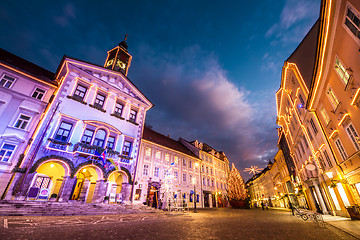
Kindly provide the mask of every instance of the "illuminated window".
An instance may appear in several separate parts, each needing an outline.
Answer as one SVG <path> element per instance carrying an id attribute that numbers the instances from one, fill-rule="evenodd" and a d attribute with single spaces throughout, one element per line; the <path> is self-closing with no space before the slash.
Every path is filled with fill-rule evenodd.
<path id="1" fill-rule="evenodd" d="M 152 156 L 151 155 L 151 148 L 147 147 L 146 146 L 145 155 L 148 157 Z"/>
<path id="2" fill-rule="evenodd" d="M 37 176 L 35 181 L 34 182 L 33 187 L 40 188 L 49 188 L 49 186 L 51 182 L 51 181 L 50 177 L 41 176 Z"/>
<path id="3" fill-rule="evenodd" d="M 14 82 L 15 80 L 16 79 L 10 76 L 5 74 L 1 79 L 0 82 L 0 86 L 7 88 L 10 88 Z"/>
<path id="4" fill-rule="evenodd" d="M 154 172 L 154 177 L 159 177 L 159 167 L 155 167 Z"/>
<path id="5" fill-rule="evenodd" d="M 165 160 L 168 161 L 169 161 L 170 158 L 168 153 L 166 153 L 165 156 Z"/>
<path id="6" fill-rule="evenodd" d="M 343 82 L 346 86 L 347 85 L 349 80 L 350 76 L 349 72 L 347 71 L 345 66 L 342 64 L 338 58 L 336 58 L 335 61 L 335 69 L 340 78 Z"/>
<path id="7" fill-rule="evenodd" d="M 176 156 L 175 155 L 174 160 L 175 164 L 178 164 L 178 157 Z"/>
<path id="8" fill-rule="evenodd" d="M 327 161 L 327 166 L 328 164 L 329 168 L 332 168 L 333 166 L 329 156 L 326 150 L 323 151 L 326 161 Z"/>
<path id="9" fill-rule="evenodd" d="M 28 125 L 30 121 L 31 117 L 21 114 L 20 115 L 16 121 L 14 127 L 17 128 L 25 130 Z"/>
<path id="10" fill-rule="evenodd" d="M 157 158 L 155 159 L 160 159 L 161 157 L 161 152 L 160 151 L 156 151 L 155 157 Z"/>
<path id="11" fill-rule="evenodd" d="M 105 95 L 98 93 L 96 96 L 94 104 L 95 107 L 103 109 L 101 108 L 103 108 L 106 97 Z"/>
<path id="12" fill-rule="evenodd" d="M 320 110 L 322 116 L 326 124 L 327 126 L 330 121 L 330 119 L 324 107 L 321 107 Z"/>
<path id="13" fill-rule="evenodd" d="M 122 155 L 127 156 L 131 155 L 130 154 L 132 143 L 133 142 L 127 141 L 125 139 L 123 147 Z"/>
<path id="14" fill-rule="evenodd" d="M 82 85 L 78 84 L 76 88 L 73 96 L 77 99 L 83 101 L 84 98 L 87 91 L 87 87 L 86 87 Z"/>
<path id="15" fill-rule="evenodd" d="M 183 159 L 183 166 L 186 166 L 186 159 Z"/>
<path id="16" fill-rule="evenodd" d="M 352 9 L 349 8 L 351 7 L 348 7 L 345 22 L 345 24 L 348 28 L 354 35 L 356 37 L 359 39 L 360 39 L 360 18 L 358 14 Z"/>
<path id="17" fill-rule="evenodd" d="M 339 150 L 340 153 L 343 160 L 346 160 L 347 159 L 347 155 L 340 141 L 340 139 L 337 139 L 335 142 L 336 145 L 338 150 Z"/>
<path id="18" fill-rule="evenodd" d="M 94 132 L 93 130 L 87 129 L 84 132 L 84 133 L 81 140 L 82 143 L 90 144 L 91 143 Z"/>
<path id="19" fill-rule="evenodd" d="M 314 122 L 313 119 L 310 119 L 310 124 L 313 130 L 315 135 L 319 132 L 318 131 Z"/>
<path id="20" fill-rule="evenodd" d="M 114 115 L 115 114 L 121 117 L 124 106 L 121 102 L 117 101 L 116 102 L 114 111 Z"/>
<path id="21" fill-rule="evenodd" d="M 16 147 L 16 145 L 4 143 L 0 151 L 0 161 L 3 162 L 9 162 L 12 154 L 14 151 Z"/>
<path id="22" fill-rule="evenodd" d="M 93 144 L 94 146 L 103 147 L 105 142 L 106 134 L 105 130 L 101 129 L 100 129 L 96 132 L 95 137 Z"/>
<path id="23" fill-rule="evenodd" d="M 329 85 L 327 92 L 327 96 L 334 109 L 336 109 L 339 104 L 339 102 L 334 92 L 330 86 Z"/>
<path id="24" fill-rule="evenodd" d="M 55 139 L 58 140 L 66 142 L 69 140 L 70 133 L 73 125 L 70 123 L 62 121 L 55 135 Z"/>
<path id="25" fill-rule="evenodd" d="M 137 112 L 136 110 L 132 109 L 130 110 L 129 121 L 136 123 L 134 122 L 136 122 Z"/>
<path id="26" fill-rule="evenodd" d="M 32 95 L 32 97 L 38 99 L 38 100 L 42 100 L 42 99 L 45 94 L 45 90 L 38 88 L 36 88 Z"/>
<path id="27" fill-rule="evenodd" d="M 141 189 L 136 189 L 135 195 L 134 196 L 134 200 L 140 200 L 141 193 Z"/>
<path id="28" fill-rule="evenodd" d="M 359 150 L 359 138 L 357 133 L 352 124 L 350 124 L 346 129 L 347 132 L 357 150 Z"/>
<path id="29" fill-rule="evenodd" d="M 148 165 L 144 165 L 143 168 L 143 175 L 147 176 L 148 174 L 148 168 L 149 166 Z"/>
<path id="30" fill-rule="evenodd" d="M 109 136 L 107 142 L 107 148 L 110 149 L 114 149 L 115 141 L 115 137 L 113 136 Z"/>

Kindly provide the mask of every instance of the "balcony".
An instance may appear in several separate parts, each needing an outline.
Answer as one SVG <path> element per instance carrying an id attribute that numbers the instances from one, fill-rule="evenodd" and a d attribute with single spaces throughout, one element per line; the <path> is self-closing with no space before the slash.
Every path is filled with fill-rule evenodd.
<path id="1" fill-rule="evenodd" d="M 69 142 L 58 140 L 50 138 L 48 138 L 48 141 L 50 141 L 49 146 L 49 148 L 53 148 L 54 149 L 66 151 L 67 150 L 67 146 L 71 146 L 72 144 Z"/>
<path id="2" fill-rule="evenodd" d="M 75 144 L 73 150 L 75 152 L 83 153 L 89 155 L 95 155 L 95 151 L 99 152 L 97 153 L 102 153 L 104 150 L 104 148 L 103 148 L 80 142 L 79 142 Z"/>

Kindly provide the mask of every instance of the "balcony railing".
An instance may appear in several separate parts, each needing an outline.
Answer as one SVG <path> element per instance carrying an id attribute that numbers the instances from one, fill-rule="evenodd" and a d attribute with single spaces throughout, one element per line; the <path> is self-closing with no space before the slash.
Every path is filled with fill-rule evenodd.
<path id="1" fill-rule="evenodd" d="M 72 144 L 68 142 L 54 139 L 50 138 L 48 138 L 48 141 L 50 141 L 49 146 L 49 147 L 54 149 L 63 150 L 65 151 L 67 148 L 67 146 L 71 146 Z"/>

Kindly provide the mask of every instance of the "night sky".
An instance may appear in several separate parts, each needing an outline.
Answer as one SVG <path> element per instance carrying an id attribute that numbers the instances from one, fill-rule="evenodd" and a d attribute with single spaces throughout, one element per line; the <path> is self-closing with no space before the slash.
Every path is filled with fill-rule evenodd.
<path id="1" fill-rule="evenodd" d="M 196 139 L 224 152 L 240 171 L 245 179 L 252 176 L 241 170 L 252 165 L 264 167 L 277 151 L 276 111 L 275 94 L 280 85 L 282 64 L 295 49 L 319 16 L 320 0 L 202 1 L 159 1 L 40 1 L 4 0 L 0 7 L 0 22 L 1 26 L 0 47 L 51 71 L 55 72 L 61 59 L 65 55 L 100 65 L 104 64 L 108 51 L 124 39 L 124 35 L 128 34 L 128 51 L 134 57 L 127 77 L 156 105 L 147 113 L 146 122 L 155 130 L 174 139 L 181 137 L 191 141 Z"/>

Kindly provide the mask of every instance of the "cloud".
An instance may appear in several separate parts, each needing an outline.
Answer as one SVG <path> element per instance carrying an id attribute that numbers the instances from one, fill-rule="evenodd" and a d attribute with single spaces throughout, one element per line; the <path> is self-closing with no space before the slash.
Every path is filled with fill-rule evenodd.
<path id="1" fill-rule="evenodd" d="M 63 10 L 61 16 L 55 16 L 53 17 L 56 24 L 61 25 L 59 26 L 65 27 L 69 26 L 71 21 L 76 19 L 76 9 L 74 5 L 69 3 L 68 3 L 66 4 L 65 4 L 62 10 Z"/>
<path id="2" fill-rule="evenodd" d="M 264 164 L 264 159 L 273 158 L 276 147 L 275 111 L 272 107 L 264 109 L 264 105 L 251 103 L 249 99 L 264 101 L 270 106 L 275 105 L 274 91 L 270 90 L 259 93 L 254 93 L 238 86 L 227 77 L 227 73 L 220 65 L 217 58 L 213 54 L 204 52 L 199 46 L 192 46 L 176 52 L 156 50 L 144 44 L 135 51 L 134 62 L 131 71 L 136 70 L 132 75 L 135 83 L 156 106 L 148 112 L 146 121 L 156 130 L 166 135 L 170 134 L 175 139 L 182 137 L 190 141 L 195 139 L 208 144 L 217 150 L 225 152 L 231 162 L 236 163 L 237 167 L 244 168 L 251 164 L 255 165 Z"/>
<path id="3" fill-rule="evenodd" d="M 319 13 L 318 11 L 320 3 L 320 0 L 286 0 L 285 4 L 281 12 L 280 16 L 279 21 L 273 24 L 265 34 L 266 39 L 272 37 L 278 41 L 273 41 L 273 43 L 282 44 L 297 42 L 301 40 L 313 24 L 318 17 Z"/>

